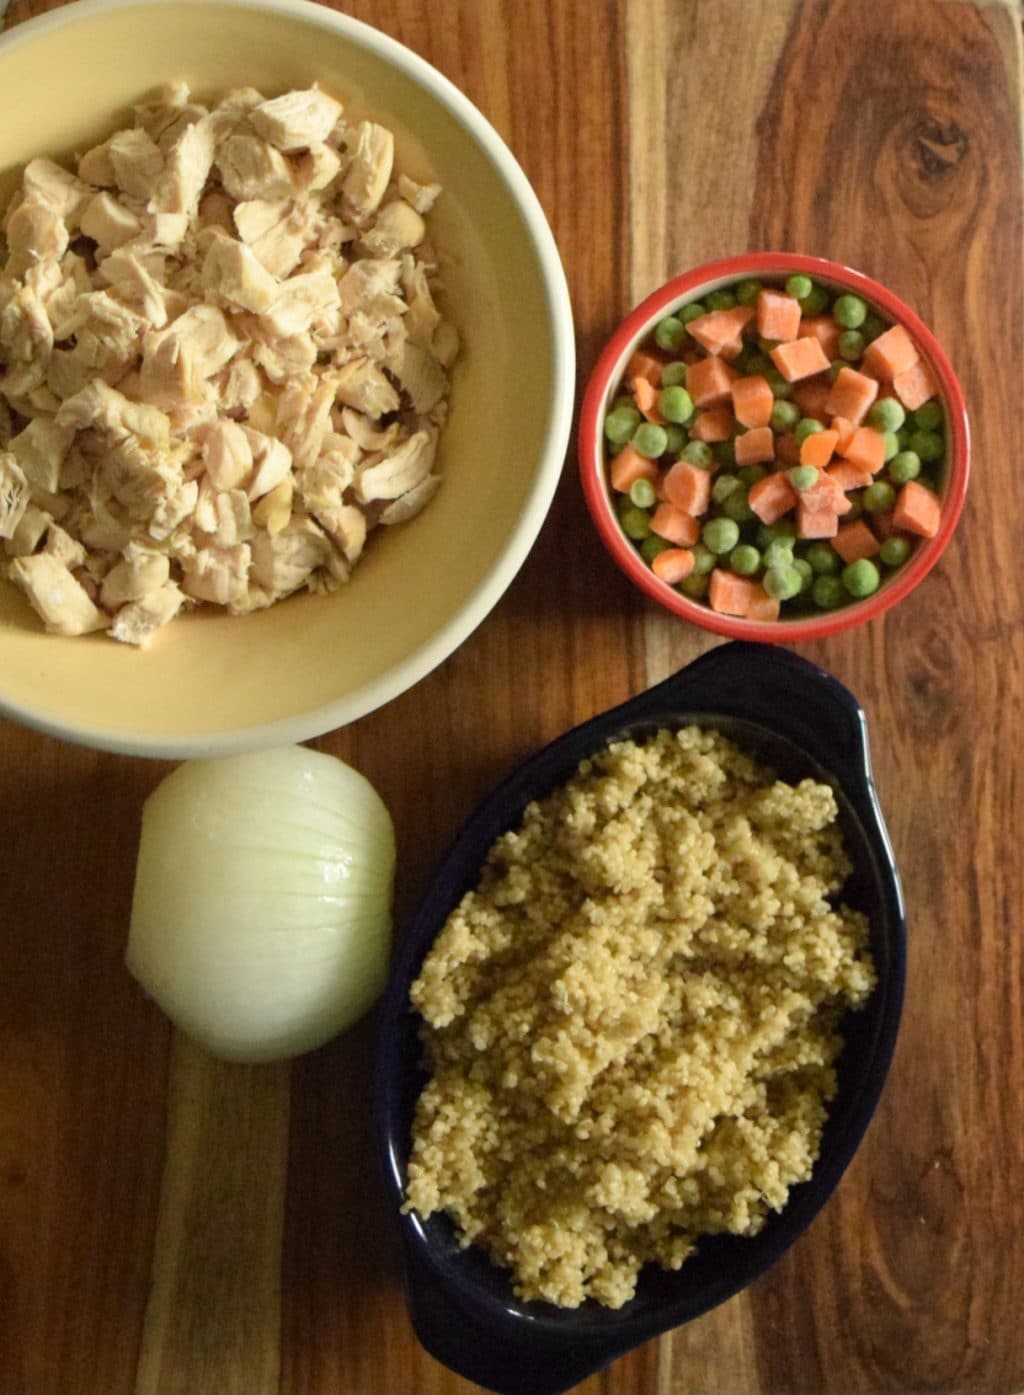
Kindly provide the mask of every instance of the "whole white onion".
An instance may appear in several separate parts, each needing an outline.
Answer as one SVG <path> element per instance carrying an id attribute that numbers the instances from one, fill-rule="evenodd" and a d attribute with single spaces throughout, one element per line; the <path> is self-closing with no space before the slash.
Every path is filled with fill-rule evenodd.
<path id="1" fill-rule="evenodd" d="M 145 801 L 126 963 L 137 980 L 182 1030 L 220 1057 L 247 1062 L 278 1060 L 311 1050 L 358 1020 L 382 990 L 388 970 L 395 849 L 393 825 L 384 803 L 362 775 L 335 758 L 298 746 L 182 764 Z"/>

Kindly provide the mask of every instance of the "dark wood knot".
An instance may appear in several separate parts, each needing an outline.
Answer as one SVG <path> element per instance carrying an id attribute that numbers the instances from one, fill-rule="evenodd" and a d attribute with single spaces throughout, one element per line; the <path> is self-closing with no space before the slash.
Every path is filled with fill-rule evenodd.
<path id="1" fill-rule="evenodd" d="M 942 122 L 934 118 L 929 117 L 918 121 L 913 133 L 914 146 L 920 171 L 925 178 L 938 178 L 955 168 L 963 159 L 969 148 L 968 135 L 955 122 Z"/>

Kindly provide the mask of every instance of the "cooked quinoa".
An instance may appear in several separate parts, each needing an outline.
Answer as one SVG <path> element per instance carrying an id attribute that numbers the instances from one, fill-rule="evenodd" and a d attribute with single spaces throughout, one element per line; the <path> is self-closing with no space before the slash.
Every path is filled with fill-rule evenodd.
<path id="1" fill-rule="evenodd" d="M 703 1234 L 753 1235 L 786 1202 L 790 1186 L 811 1176 L 835 1079 L 840 1017 L 863 1003 L 875 984 L 866 917 L 835 900 L 849 872 L 831 789 L 810 779 L 789 786 L 717 732 L 692 726 L 613 746 L 581 765 L 572 780 L 526 810 L 521 826 L 494 843 L 478 884 L 449 916 L 412 988 L 431 1077 L 417 1102 L 405 1209 L 451 1216 L 462 1245 L 481 1244 L 496 1263 L 511 1270 L 517 1295 L 572 1308 L 589 1298 L 614 1308 L 630 1300 L 645 1262 L 678 1270 Z"/>

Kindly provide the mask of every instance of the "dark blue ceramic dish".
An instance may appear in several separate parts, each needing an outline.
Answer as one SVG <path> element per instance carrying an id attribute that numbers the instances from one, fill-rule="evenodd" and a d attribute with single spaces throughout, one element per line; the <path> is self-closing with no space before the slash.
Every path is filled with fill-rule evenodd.
<path id="1" fill-rule="evenodd" d="M 633 1300 L 617 1312 L 590 1302 L 571 1312 L 515 1298 L 506 1274 L 474 1247 L 460 1251 L 446 1217 L 401 1216 L 409 1306 L 416 1333 L 430 1353 L 465 1377 L 504 1395 L 558 1395 L 627 1350 L 722 1303 L 769 1267 L 796 1240 L 831 1194 L 859 1144 L 880 1096 L 897 1036 L 905 977 L 905 919 L 900 882 L 873 785 L 864 712 L 850 692 L 832 677 L 782 648 L 736 643 L 714 650 L 660 685 L 571 731 L 527 762 L 485 803 L 455 842 L 411 927 L 407 927 L 383 1002 L 376 1085 L 378 1142 L 396 1212 L 402 1200 L 414 1104 L 424 1082 L 416 1019 L 408 1006 L 409 987 L 446 915 L 478 878 L 481 863 L 496 837 L 517 823 L 526 804 L 568 779 L 582 759 L 622 736 L 639 737 L 657 728 L 694 723 L 714 726 L 792 781 L 812 774 L 836 789 L 845 841 L 855 868 L 842 897 L 869 916 L 879 984 L 865 1008 L 844 1020 L 844 1048 L 838 1063 L 839 1090 L 830 1111 L 813 1177 L 792 1190 L 787 1206 L 753 1238 L 710 1237 L 676 1274 L 646 1267 Z"/>

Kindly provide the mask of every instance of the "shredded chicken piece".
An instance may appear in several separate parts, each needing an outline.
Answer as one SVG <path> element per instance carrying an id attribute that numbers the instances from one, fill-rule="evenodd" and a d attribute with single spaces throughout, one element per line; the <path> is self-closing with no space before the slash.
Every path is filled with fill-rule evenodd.
<path id="1" fill-rule="evenodd" d="M 435 304 L 437 254 L 429 244 L 425 219 L 441 189 L 395 170 L 393 134 L 374 121 L 346 122 L 340 102 L 316 86 L 275 96 L 239 87 L 207 107 L 179 81 L 135 105 L 133 123 L 81 155 L 75 171 L 42 156 L 29 161 L 2 223 L 7 258 L 0 263 L 0 538 L 7 571 L 51 632 L 71 635 L 103 630 L 120 642 L 142 646 L 184 609 L 203 602 L 243 616 L 303 588 L 324 596 L 346 581 L 377 524 L 393 526 L 418 514 L 441 484 L 433 463 L 459 337 Z"/>

